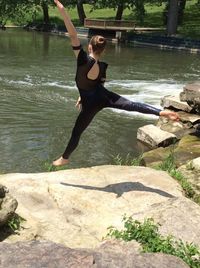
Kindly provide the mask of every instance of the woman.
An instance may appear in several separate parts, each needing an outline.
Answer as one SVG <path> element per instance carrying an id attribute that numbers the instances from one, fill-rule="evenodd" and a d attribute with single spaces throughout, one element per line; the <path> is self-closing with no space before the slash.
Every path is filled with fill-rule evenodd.
<path id="1" fill-rule="evenodd" d="M 53 0 L 57 6 L 59 11 L 62 16 L 70 38 L 73 50 L 77 59 L 76 83 L 80 94 L 77 105 L 81 110 L 73 129 L 71 137 L 65 151 L 62 156 L 53 162 L 53 166 L 61 166 L 67 164 L 69 161 L 69 157 L 78 145 L 80 137 L 83 132 L 87 127 L 98 112 L 104 108 L 110 107 L 129 111 L 136 111 L 142 113 L 153 114 L 159 116 L 164 116 L 174 120 L 179 120 L 178 116 L 175 112 L 163 111 L 146 104 L 136 102 L 132 102 L 115 93 L 109 91 L 103 86 L 106 78 L 106 70 L 108 65 L 106 63 L 99 61 L 100 57 L 105 49 L 106 43 L 106 39 L 101 36 L 95 36 L 91 38 L 88 47 L 89 55 L 84 51 L 77 36 L 76 30 L 68 14 L 64 9 L 63 5 L 57 0 Z"/>

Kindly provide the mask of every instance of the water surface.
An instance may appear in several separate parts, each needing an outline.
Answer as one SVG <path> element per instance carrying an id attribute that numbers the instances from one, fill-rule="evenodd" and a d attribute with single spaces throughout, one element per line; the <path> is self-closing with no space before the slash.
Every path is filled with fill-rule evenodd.
<path id="1" fill-rule="evenodd" d="M 0 149 L 1 155 L 0 172 L 36 172 L 45 171 L 44 162 L 50 162 L 63 152 L 70 136 L 75 121 L 78 114 L 75 105 L 78 95 L 74 80 L 76 65 L 75 59 L 68 38 L 40 33 L 15 30 L 0 31 Z M 103 59 L 109 63 L 107 88 L 124 96 L 131 100 L 145 102 L 160 107 L 160 98 L 165 95 L 170 94 L 178 95 L 185 83 L 199 79 L 200 72 L 199 68 L 200 64 L 199 56 L 183 52 L 165 51 L 143 48 L 136 48 L 126 45 L 119 46 L 114 44 L 109 44 Z M 154 123 L 157 118 L 152 116 L 109 109 L 105 109 L 96 116 L 92 123 L 82 136 L 78 149 L 74 152 L 71 158 L 70 168 L 113 163 L 113 156 L 120 154 L 125 157 L 129 152 L 133 156 L 137 156 L 142 152 L 136 140 L 137 128 L 146 124 Z M 83 44 L 87 45 L 86 40 L 82 40 Z"/>

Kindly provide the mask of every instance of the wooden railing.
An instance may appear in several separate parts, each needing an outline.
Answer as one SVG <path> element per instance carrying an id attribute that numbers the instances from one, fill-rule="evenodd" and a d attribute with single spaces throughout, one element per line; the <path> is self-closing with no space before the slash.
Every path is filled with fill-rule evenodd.
<path id="1" fill-rule="evenodd" d="M 110 30 L 120 30 L 134 30 L 135 28 L 135 23 L 132 21 L 113 20 L 109 20 L 91 19 L 87 19 L 86 17 L 84 24 L 84 26 L 88 28 Z"/>

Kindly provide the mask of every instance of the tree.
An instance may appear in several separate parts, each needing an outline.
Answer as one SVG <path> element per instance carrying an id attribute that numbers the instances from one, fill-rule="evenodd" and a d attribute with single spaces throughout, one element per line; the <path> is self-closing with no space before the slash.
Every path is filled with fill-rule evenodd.
<path id="1" fill-rule="evenodd" d="M 45 24 L 49 24 L 50 21 L 49 16 L 48 2 L 44 0 L 42 2 L 41 0 L 41 5 L 43 12 L 43 19 Z"/>
<path id="2" fill-rule="evenodd" d="M 178 17 L 179 5 L 179 1 L 181 0 L 169 0 L 169 8 L 168 12 L 167 27 L 167 34 L 168 36 L 172 36 L 176 34 L 178 25 Z"/>
<path id="3" fill-rule="evenodd" d="M 84 0 L 77 0 L 77 8 L 79 19 L 81 24 L 84 25 L 84 21 L 86 17 L 86 15 L 84 9 L 84 5 L 83 7 Z"/>

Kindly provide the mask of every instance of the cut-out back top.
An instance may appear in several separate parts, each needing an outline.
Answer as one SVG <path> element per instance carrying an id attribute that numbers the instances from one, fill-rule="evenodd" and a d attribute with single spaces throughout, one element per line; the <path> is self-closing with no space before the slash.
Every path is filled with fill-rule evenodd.
<path id="1" fill-rule="evenodd" d="M 99 66 L 99 73 L 96 79 L 93 80 L 93 79 L 88 78 L 88 74 L 91 69 L 95 63 L 96 62 L 95 59 L 90 56 L 84 51 L 82 47 L 81 48 L 77 58 L 77 68 L 75 81 L 79 90 L 92 90 L 97 88 L 98 86 L 103 84 L 106 78 L 106 70 L 108 66 L 108 64 L 104 62 L 99 61 L 97 62 Z"/>

